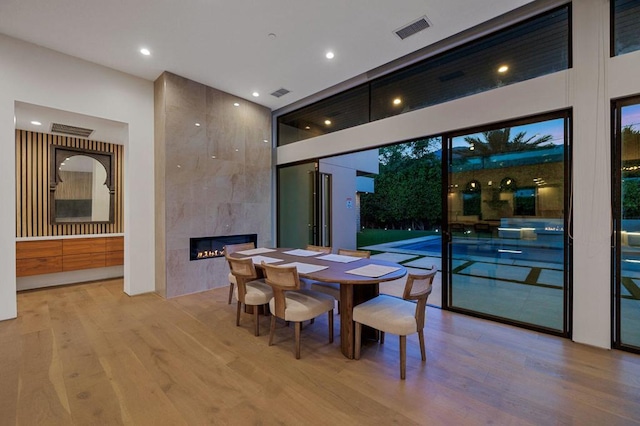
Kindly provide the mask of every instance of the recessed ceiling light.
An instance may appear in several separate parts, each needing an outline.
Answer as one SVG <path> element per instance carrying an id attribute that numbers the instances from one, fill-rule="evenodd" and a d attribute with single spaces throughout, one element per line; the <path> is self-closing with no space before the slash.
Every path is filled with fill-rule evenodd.
<path id="1" fill-rule="evenodd" d="M 147 48 L 141 48 L 140 51 L 141 54 L 145 56 L 150 56 L 151 53 L 149 49 Z"/>
<path id="2" fill-rule="evenodd" d="M 196 127 L 200 127 L 202 125 L 200 123 L 196 122 L 195 125 Z"/>
<path id="3" fill-rule="evenodd" d="M 214 159 L 217 157 L 214 155 L 212 155 L 211 158 Z"/>
<path id="4" fill-rule="evenodd" d="M 237 102 L 236 102 L 232 105 L 235 107 L 239 107 L 241 105 Z"/>
<path id="5" fill-rule="evenodd" d="M 500 73 L 504 73 L 508 71 L 509 69 L 510 68 L 506 65 L 503 65 L 499 67 L 497 71 Z"/>
<path id="6" fill-rule="evenodd" d="M 395 98 L 393 101 L 393 104 L 396 105 L 400 105 L 402 102 L 403 101 L 399 98 Z"/>
<path id="7" fill-rule="evenodd" d="M 325 126 L 326 125 L 330 125 L 332 124 L 331 120 L 328 119 L 324 121 Z"/>
<path id="8" fill-rule="evenodd" d="M 40 126 L 42 123 L 38 121 L 34 121 L 36 120 L 32 121 L 31 120 L 31 124 L 36 126 Z"/>
<path id="9" fill-rule="evenodd" d="M 264 143 L 268 143 L 269 141 L 266 139 L 263 140 Z"/>
<path id="10" fill-rule="evenodd" d="M 328 51 L 325 56 L 326 56 L 327 59 L 333 59 L 335 57 L 334 52 L 330 51 Z"/>
<path id="11" fill-rule="evenodd" d="M 259 94 L 259 92 L 255 91 L 252 93 L 252 96 L 257 97 L 261 96 Z"/>
<path id="12" fill-rule="evenodd" d="M 237 148 L 234 150 L 237 152 L 239 152 L 239 149 Z"/>
<path id="13" fill-rule="evenodd" d="M 310 126 L 305 126 L 306 131 L 307 130 L 310 130 Z"/>

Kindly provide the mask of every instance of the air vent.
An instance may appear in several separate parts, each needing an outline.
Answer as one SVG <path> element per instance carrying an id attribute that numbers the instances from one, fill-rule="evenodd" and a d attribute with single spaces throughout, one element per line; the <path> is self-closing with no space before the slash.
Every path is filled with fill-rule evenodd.
<path id="1" fill-rule="evenodd" d="M 431 25 L 426 16 L 424 16 L 411 23 L 402 27 L 394 32 L 401 40 L 403 40 L 425 29 L 430 27 Z"/>
<path id="2" fill-rule="evenodd" d="M 52 123 L 51 132 L 65 134 L 75 136 L 83 137 L 87 137 L 92 134 L 94 130 L 90 129 L 73 126 L 57 123 Z"/>
<path id="3" fill-rule="evenodd" d="M 284 88 L 281 88 L 270 94 L 273 96 L 279 98 L 291 92 L 289 90 Z"/>

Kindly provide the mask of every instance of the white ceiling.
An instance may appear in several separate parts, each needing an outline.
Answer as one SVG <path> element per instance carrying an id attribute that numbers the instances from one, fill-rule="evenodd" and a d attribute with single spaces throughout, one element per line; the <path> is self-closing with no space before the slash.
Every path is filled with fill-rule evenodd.
<path id="1" fill-rule="evenodd" d="M 24 40 L 153 81 L 165 70 L 269 107 L 277 109 L 377 67 L 530 2 L 528 0 L 179 0 L 0 0 L 0 33 Z M 433 26 L 402 41 L 392 32 L 426 14 Z M 278 99 L 269 94 L 283 87 L 292 92 Z M 138 52 L 143 46 L 153 53 L 146 58 Z M 328 49 L 336 52 L 333 60 L 325 59 Z M 254 90 L 261 94 L 258 98 L 251 97 Z"/>

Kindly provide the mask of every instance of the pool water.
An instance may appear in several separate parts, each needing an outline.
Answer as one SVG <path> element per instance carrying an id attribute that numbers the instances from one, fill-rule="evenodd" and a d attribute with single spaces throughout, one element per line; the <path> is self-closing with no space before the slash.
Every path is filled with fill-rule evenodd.
<path id="1" fill-rule="evenodd" d="M 484 257 L 502 259 L 508 259 L 559 264 L 563 263 L 564 255 L 564 251 L 563 247 L 532 245 L 530 241 L 520 242 L 516 240 L 494 239 L 472 239 L 454 238 L 452 243 L 453 255 L 452 257 L 458 259 L 464 259 L 472 257 Z M 420 252 L 426 255 L 432 255 L 441 256 L 442 244 L 440 237 L 433 237 L 420 241 L 416 241 L 409 243 L 393 246 L 397 249 L 403 249 Z"/>

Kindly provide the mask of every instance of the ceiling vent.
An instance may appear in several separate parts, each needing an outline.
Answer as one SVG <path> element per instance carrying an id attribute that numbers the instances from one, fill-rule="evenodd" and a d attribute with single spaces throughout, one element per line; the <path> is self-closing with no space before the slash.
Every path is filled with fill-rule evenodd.
<path id="1" fill-rule="evenodd" d="M 291 92 L 289 90 L 284 88 L 281 88 L 270 94 L 273 96 L 277 98 L 279 98 Z"/>
<path id="2" fill-rule="evenodd" d="M 57 123 L 52 123 L 51 132 L 55 133 L 59 133 L 69 135 L 83 137 L 87 137 L 92 134 L 94 130 L 90 129 L 73 126 Z"/>
<path id="3" fill-rule="evenodd" d="M 395 34 L 402 40 L 403 40 L 431 26 L 431 24 L 425 15 L 418 19 L 394 31 Z"/>

